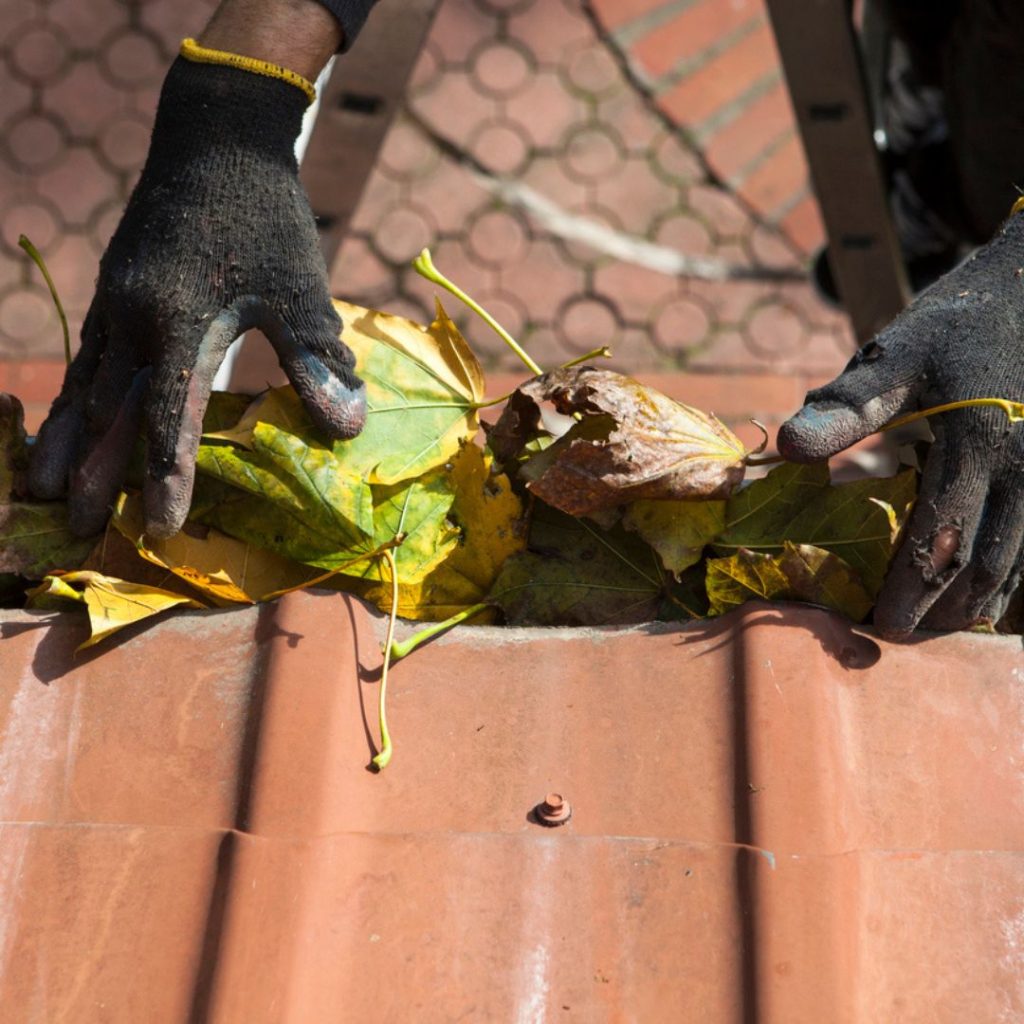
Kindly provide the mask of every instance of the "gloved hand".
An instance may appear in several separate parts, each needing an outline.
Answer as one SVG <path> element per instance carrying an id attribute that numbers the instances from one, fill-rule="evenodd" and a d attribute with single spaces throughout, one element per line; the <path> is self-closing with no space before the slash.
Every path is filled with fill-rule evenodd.
<path id="1" fill-rule="evenodd" d="M 1024 399 L 1024 219 L 1019 213 L 1008 221 L 993 241 L 926 291 L 858 353 L 837 380 L 808 394 L 804 408 L 780 428 L 778 443 L 784 458 L 798 462 L 822 461 L 871 433 L 900 413 L 962 399 L 989 397 Z M 893 561 L 875 609 L 875 625 L 890 638 L 904 637 L 920 623 L 930 629 L 961 629 L 980 622 L 994 622 L 1001 616 L 1024 568 L 1024 424 L 1013 424 L 996 408 L 971 408 L 931 417 L 934 438 L 925 463 L 920 493 L 905 538 Z"/>
<path id="2" fill-rule="evenodd" d="M 29 485 L 39 498 L 57 498 L 68 492 L 72 529 L 84 536 L 101 530 L 120 486 L 144 412 L 147 453 L 143 500 L 147 532 L 160 538 L 175 533 L 185 520 L 191 499 L 195 457 L 214 376 L 231 342 L 250 327 L 263 330 L 316 425 L 332 438 L 348 438 L 360 432 L 366 418 L 365 388 L 353 372 L 354 357 L 339 340 L 341 323 L 332 306 L 313 216 L 297 175 L 294 145 L 308 101 L 307 92 L 290 81 L 229 66 L 179 59 L 173 64 L 163 87 L 147 163 L 100 265 L 96 294 L 82 329 L 82 343 L 33 449 Z"/>

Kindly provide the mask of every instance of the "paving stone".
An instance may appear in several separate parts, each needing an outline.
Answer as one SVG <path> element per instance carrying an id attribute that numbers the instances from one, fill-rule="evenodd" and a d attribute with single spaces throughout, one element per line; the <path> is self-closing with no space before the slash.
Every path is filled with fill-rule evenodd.
<path id="1" fill-rule="evenodd" d="M 822 237 L 802 162 L 778 143 L 791 125 L 761 0 L 594 0 L 587 11 L 579 0 L 443 0 L 411 87 L 409 104 L 431 130 L 496 173 L 529 186 L 547 211 L 561 210 L 629 235 L 741 265 L 795 265 Z M 424 318 L 431 315 L 435 287 L 410 271 L 406 262 L 427 243 L 441 268 L 491 308 L 548 366 L 611 340 L 623 369 L 668 371 L 683 365 L 701 370 L 697 399 L 724 370 L 776 370 L 781 359 L 796 374 L 842 367 L 850 341 L 843 321 L 805 286 L 752 282 L 719 283 L 677 278 L 561 237 L 557 219 L 496 201 L 494 192 L 405 118 L 397 119 L 332 272 L 332 287 L 350 299 Z M 0 123 L 6 124 L 0 178 L 4 261 L 0 265 L 0 358 L 38 352 L 59 357 L 60 333 L 47 297 L 8 235 L 29 228 L 54 262 L 59 287 L 80 321 L 102 252 L 142 161 L 161 78 L 182 36 L 198 32 L 216 0 L 31 0 L 0 6 L 0 57 L 12 71 L 0 96 Z M 522 372 L 516 358 L 477 317 L 450 308 L 489 367 Z M 30 392 L 40 414 L 63 374 L 55 359 Z M 762 416 L 799 400 L 791 389 L 756 393 Z M 747 188 L 740 198 L 708 179 L 707 164 L 715 170 Z M 733 374 L 719 386 L 738 409 L 745 401 Z M 706 131 L 704 153 L 693 143 L 693 128 Z M 22 25 L 37 27 L 16 42 L 11 35 Z M 777 215 L 790 243 L 765 218 Z M 669 86 L 659 97 L 649 87 L 654 80 Z"/>

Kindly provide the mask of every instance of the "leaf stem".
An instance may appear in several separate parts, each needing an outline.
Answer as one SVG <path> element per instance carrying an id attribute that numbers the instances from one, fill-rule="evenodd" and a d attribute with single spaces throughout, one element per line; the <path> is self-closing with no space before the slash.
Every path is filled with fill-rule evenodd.
<path id="1" fill-rule="evenodd" d="M 393 753 L 393 746 L 386 719 L 386 696 L 388 676 L 399 598 L 399 587 L 397 566 L 392 550 L 387 548 L 382 556 L 390 567 L 392 586 L 392 601 L 386 637 L 383 649 L 383 661 L 379 695 L 379 724 L 381 740 L 381 748 L 378 754 L 372 758 L 372 763 L 379 771 L 384 769 L 390 761 Z"/>
<path id="2" fill-rule="evenodd" d="M 399 535 L 369 552 L 360 555 L 343 563 L 336 568 L 294 586 L 271 592 L 260 597 L 259 602 L 269 601 L 293 592 L 304 590 L 317 585 L 328 580 L 354 565 L 381 556 L 399 546 L 404 539 L 404 535 Z M 137 543 L 141 543 L 141 537 Z"/>
<path id="3" fill-rule="evenodd" d="M 461 610 L 445 620 L 430 625 L 403 641 L 393 642 L 390 647 L 392 659 L 397 660 L 403 658 L 428 641 L 491 607 L 488 602 L 481 602 Z"/>
<path id="4" fill-rule="evenodd" d="M 460 288 L 442 274 L 433 263 L 429 249 L 424 248 L 412 264 L 414 268 L 421 276 L 447 290 L 480 316 L 502 339 L 535 375 L 540 375 L 544 372 L 501 325 L 481 306 Z"/>
<path id="5" fill-rule="evenodd" d="M 62 325 L 65 358 L 66 364 L 70 364 L 72 360 L 68 320 L 55 285 L 41 254 L 31 241 L 23 233 L 19 238 L 18 244 L 29 256 L 40 270 L 48 287 Z"/>
<path id="6" fill-rule="evenodd" d="M 962 400 L 946 403 L 905 415 L 880 428 L 879 432 L 888 431 L 928 417 L 937 414 L 964 408 L 974 407 L 991 406 L 1002 409 L 1011 423 L 1024 421 L 1024 403 L 1000 398 L 987 397 L 974 399 Z"/>
<path id="7" fill-rule="evenodd" d="M 573 367 L 597 358 L 612 358 L 612 350 L 607 346 L 602 346 L 560 365 L 559 369 L 565 369 Z"/>

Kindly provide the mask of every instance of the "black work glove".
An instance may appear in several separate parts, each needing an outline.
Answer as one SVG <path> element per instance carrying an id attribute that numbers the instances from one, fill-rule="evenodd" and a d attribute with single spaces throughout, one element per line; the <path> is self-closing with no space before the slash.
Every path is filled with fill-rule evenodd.
<path id="1" fill-rule="evenodd" d="M 1024 400 L 1024 219 L 1019 214 L 1008 221 L 993 241 L 926 291 L 858 353 L 837 380 L 807 395 L 805 407 L 779 429 L 779 448 L 784 457 L 797 463 L 824 460 L 881 427 L 897 414 L 957 400 L 984 397 Z M 920 623 L 929 629 L 958 629 L 999 619 L 1021 575 L 1024 533 L 1024 424 L 1013 424 L 996 408 L 972 408 L 934 416 L 930 422 L 935 438 L 926 459 L 920 493 L 905 538 L 895 556 L 875 609 L 875 622 L 882 634 L 894 638 L 906 635 Z"/>
<path id="2" fill-rule="evenodd" d="M 298 178 L 294 147 L 308 99 L 302 90 L 287 82 L 230 67 L 193 63 L 178 57 L 165 80 L 146 166 L 100 265 L 96 294 L 82 329 L 82 343 L 33 449 L 29 486 L 39 498 L 57 498 L 68 492 L 72 529 L 84 536 L 101 530 L 122 481 L 144 412 L 147 455 L 144 488 L 146 530 L 159 538 L 177 532 L 188 513 L 194 477 L 194 462 L 213 379 L 231 342 L 247 329 L 258 328 L 267 336 L 316 425 L 331 437 L 348 438 L 360 432 L 365 420 L 365 388 L 353 372 L 354 357 L 339 340 L 341 323 L 330 302 L 326 271 L 311 210 Z"/>

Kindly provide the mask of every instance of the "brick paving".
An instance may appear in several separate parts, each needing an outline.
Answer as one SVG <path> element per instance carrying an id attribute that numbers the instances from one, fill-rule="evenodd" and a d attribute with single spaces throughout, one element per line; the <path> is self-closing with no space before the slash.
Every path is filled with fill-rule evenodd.
<path id="1" fill-rule="evenodd" d="M 808 380 L 834 374 L 853 346 L 845 320 L 819 303 L 802 277 L 807 255 L 820 243 L 821 229 L 760 0 L 443 0 L 403 112 L 395 123 L 332 272 L 333 290 L 352 300 L 423 318 L 429 312 L 433 291 L 407 265 L 422 245 L 432 246 L 437 264 L 485 303 L 546 366 L 610 343 L 617 366 L 664 381 L 685 370 L 687 395 L 727 396 L 730 421 L 755 412 L 773 422 L 793 409 Z M 18 233 L 27 233 L 45 253 L 76 330 L 90 298 L 97 262 L 144 156 L 160 80 L 182 36 L 199 30 L 214 0 L 41 0 L 0 2 L 0 55 L 7 80 L 0 101 L 0 386 L 25 394 L 34 423 L 60 379 L 60 330 L 38 276 L 16 247 Z M 513 359 L 483 327 L 454 309 L 491 371 L 512 371 Z M 751 382 L 780 381 L 771 403 Z"/>

